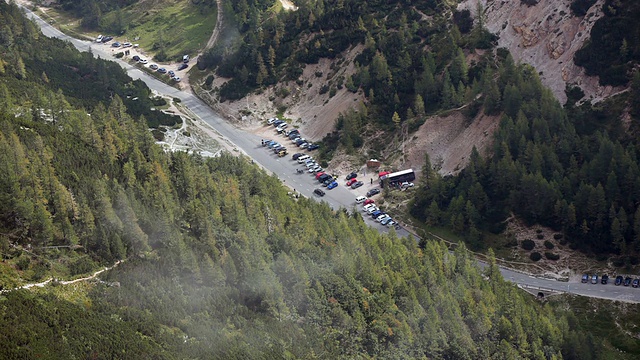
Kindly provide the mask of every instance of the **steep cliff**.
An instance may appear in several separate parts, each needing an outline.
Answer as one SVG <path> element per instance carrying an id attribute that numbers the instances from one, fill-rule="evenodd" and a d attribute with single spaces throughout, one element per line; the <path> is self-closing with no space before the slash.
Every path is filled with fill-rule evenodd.
<path id="1" fill-rule="evenodd" d="M 478 9 L 482 9 L 484 22 L 488 30 L 499 36 L 498 46 L 508 48 L 516 61 L 530 64 L 537 69 L 544 84 L 549 87 L 562 104 L 566 101 L 565 88 L 567 84 L 578 86 L 584 91 L 586 100 L 597 102 L 621 90 L 616 87 L 599 85 L 597 77 L 587 76 L 583 68 L 575 65 L 573 59 L 574 55 L 589 38 L 591 30 L 596 21 L 603 16 L 602 7 L 606 0 L 597 0 L 588 10 L 584 16 L 576 16 L 570 11 L 571 0 L 541 0 L 530 6 L 521 1 L 487 0 L 465 0 L 459 4 L 458 10 L 468 9 L 477 20 Z"/>

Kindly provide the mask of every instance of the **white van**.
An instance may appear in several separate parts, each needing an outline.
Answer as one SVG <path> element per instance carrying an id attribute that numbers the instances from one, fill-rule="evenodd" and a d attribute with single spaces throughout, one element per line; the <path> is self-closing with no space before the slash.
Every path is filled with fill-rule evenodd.
<path id="1" fill-rule="evenodd" d="M 364 202 L 367 198 L 368 197 L 362 196 L 357 196 L 355 200 L 356 204 L 359 204 Z"/>
<path id="2" fill-rule="evenodd" d="M 304 155 L 298 158 L 298 163 L 302 164 L 303 163 L 308 159 L 311 157 L 308 155 Z"/>

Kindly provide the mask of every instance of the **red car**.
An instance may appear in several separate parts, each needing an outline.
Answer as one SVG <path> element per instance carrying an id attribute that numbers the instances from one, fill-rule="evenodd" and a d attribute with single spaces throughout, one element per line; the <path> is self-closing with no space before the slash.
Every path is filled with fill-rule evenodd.
<path id="1" fill-rule="evenodd" d="M 317 174 L 316 172 L 315 178 L 317 179 L 321 176 L 325 174 L 324 172 L 318 172 Z"/>
<path id="2" fill-rule="evenodd" d="M 348 186 L 349 186 L 358 181 L 356 178 L 351 178 L 353 179 L 348 180 L 346 184 Z"/>
<path id="3" fill-rule="evenodd" d="M 372 199 L 366 199 L 363 204 L 363 205 L 367 205 L 373 203 L 374 203 L 376 202 Z"/>

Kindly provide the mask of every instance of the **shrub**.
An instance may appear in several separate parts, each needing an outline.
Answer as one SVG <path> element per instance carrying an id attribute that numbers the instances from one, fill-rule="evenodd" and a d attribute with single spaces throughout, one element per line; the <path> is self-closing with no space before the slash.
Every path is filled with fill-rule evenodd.
<path id="1" fill-rule="evenodd" d="M 211 88 L 210 87 L 214 80 L 214 76 L 209 74 L 205 80 L 205 86 L 209 88 Z"/>
<path id="2" fill-rule="evenodd" d="M 324 94 L 328 92 L 329 90 L 329 86 L 327 84 L 323 84 L 325 85 L 322 85 L 321 90 L 320 88 L 319 94 Z"/>
<path id="3" fill-rule="evenodd" d="M 623 267 L 625 264 L 625 262 L 623 258 L 622 257 L 618 257 L 618 258 L 613 259 L 612 264 L 616 267 Z"/>
<path id="4" fill-rule="evenodd" d="M 640 259 L 636 256 L 629 256 L 629 262 L 630 264 L 635 266 L 636 264 L 637 266 L 640 261 Z"/>
<path id="5" fill-rule="evenodd" d="M 552 260 L 555 261 L 560 259 L 560 255 L 552 253 L 553 252 L 545 252 L 545 256 L 548 260 Z"/>
<path id="6" fill-rule="evenodd" d="M 323 72 L 321 71 L 315 71 L 315 76 L 319 78 L 323 76 Z"/>
<path id="7" fill-rule="evenodd" d="M 530 259 L 535 262 L 539 261 L 542 257 L 542 255 L 538 252 L 534 252 L 530 254 Z"/>
<path id="8" fill-rule="evenodd" d="M 181 99 L 179 98 L 174 97 L 173 100 L 173 102 L 177 103 L 181 103 Z"/>
<path id="9" fill-rule="evenodd" d="M 539 234 L 543 233 L 542 232 L 542 229 L 536 229 L 536 233 Z"/>
<path id="10" fill-rule="evenodd" d="M 523 249 L 529 251 L 534 249 L 535 247 L 535 242 L 529 239 L 525 239 L 527 240 L 523 240 L 521 245 Z"/>
<path id="11" fill-rule="evenodd" d="M 114 57 L 119 59 L 124 57 L 124 52 L 119 52 L 114 55 Z"/>
<path id="12" fill-rule="evenodd" d="M 548 250 L 549 248 L 549 250 L 554 248 L 554 244 L 548 240 L 545 240 L 544 245 Z"/>
<path id="13" fill-rule="evenodd" d="M 555 240 L 559 240 L 563 238 L 563 234 L 562 234 L 557 233 L 553 235 L 553 237 Z"/>
<path id="14" fill-rule="evenodd" d="M 538 234 L 536 235 L 537 239 L 543 239 L 544 237 L 544 235 L 542 234 Z"/>

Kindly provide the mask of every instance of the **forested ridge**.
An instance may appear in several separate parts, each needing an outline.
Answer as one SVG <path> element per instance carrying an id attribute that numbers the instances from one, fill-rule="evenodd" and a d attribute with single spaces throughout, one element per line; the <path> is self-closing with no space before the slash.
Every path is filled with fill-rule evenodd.
<path id="1" fill-rule="evenodd" d="M 350 47 L 360 45 L 364 50 L 355 58 L 356 72 L 344 78 L 327 77 L 326 89 L 330 94 L 345 87 L 353 92 L 362 91 L 366 99 L 364 111 L 345 113 L 337 121 L 336 131 L 325 138 L 321 155 L 328 160 L 338 145 L 350 153 L 362 146 L 366 137 L 379 132 L 415 131 L 429 115 L 460 108 L 470 122 L 480 112 L 497 117 L 500 126 L 493 139 L 493 151 L 483 158 L 477 153 L 471 154 L 471 164 L 457 176 L 441 178 L 432 170 L 424 172 L 427 178 L 411 208 L 411 214 L 433 226 L 444 226 L 465 237 L 473 248 L 483 248 L 483 232 L 502 232 L 506 220 L 513 213 L 530 224 L 542 224 L 564 233 L 574 249 L 605 254 L 635 255 L 640 249 L 640 195 L 639 142 L 640 76 L 636 70 L 629 92 L 596 105 L 576 103 L 583 95 L 578 88 L 567 88 L 568 100 L 564 107 L 541 85 L 536 70 L 526 65 L 516 64 L 505 49 L 495 49 L 492 35 L 485 30 L 482 15 L 474 23 L 468 11 L 455 11 L 455 2 L 433 1 L 414 3 L 391 1 L 299 1 L 296 12 L 270 13 L 265 2 L 245 0 L 233 3 L 236 25 L 243 36 L 231 47 L 213 49 L 203 57 L 206 64 L 216 68 L 219 75 L 234 78 L 219 89 L 221 97 L 233 99 L 259 87 L 285 81 L 298 81 L 304 65 L 316 63 L 320 57 L 335 59 L 335 66 L 345 66 L 340 53 Z M 593 28 L 595 38 L 576 58 L 583 58 L 589 72 L 607 65 L 627 79 L 633 78 L 633 59 L 636 55 L 636 40 L 627 39 L 621 51 L 625 58 L 613 56 L 620 52 L 602 51 L 600 46 L 622 46 L 625 24 L 629 23 L 637 6 L 608 1 L 607 20 Z M 574 11 L 579 12 L 584 4 L 575 2 Z M 378 157 L 378 150 L 372 149 L 368 155 Z"/>
<path id="2" fill-rule="evenodd" d="M 0 233 L 2 285 L 7 288 L 22 280 L 32 281 L 52 273 L 62 277 L 88 272 L 97 265 L 125 258 L 129 260 L 104 276 L 105 282 L 74 287 L 54 284 L 46 289 L 9 291 L 0 295 L 0 358 L 222 358 L 227 359 L 278 358 L 503 359 L 596 359 L 609 348 L 598 346 L 589 335 L 574 327 L 574 319 L 530 298 L 510 283 L 504 283 L 494 262 L 482 273 L 463 246 L 451 254 L 443 243 L 428 242 L 421 250 L 413 240 L 380 233 L 366 226 L 361 217 L 306 198 L 292 199 L 276 177 L 269 176 L 244 159 L 225 154 L 216 159 L 178 153 L 165 153 L 153 142 L 143 117 L 131 117 L 119 96 L 88 111 L 64 99 L 70 95 L 46 82 L 37 87 L 44 97 L 56 95 L 65 106 L 54 122 L 47 110 L 23 111 L 20 105 L 32 101 L 23 89 L 36 88 L 33 81 L 7 70 L 0 79 L 7 94 L 0 112 Z M 0 16 L 29 27 L 14 6 L 1 3 Z M 52 249 L 42 247 L 67 244 L 81 247 Z M 25 73 L 31 73 L 30 62 L 25 62 Z M 38 42 L 45 48 L 49 40 L 41 38 Z"/>

